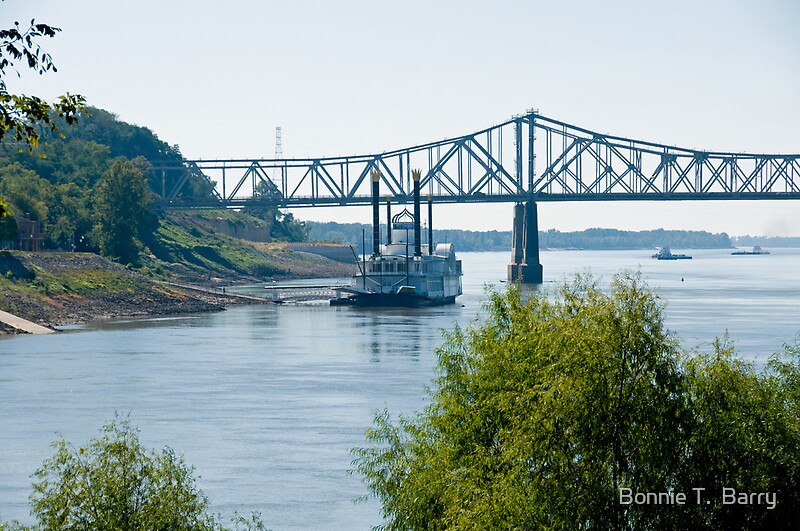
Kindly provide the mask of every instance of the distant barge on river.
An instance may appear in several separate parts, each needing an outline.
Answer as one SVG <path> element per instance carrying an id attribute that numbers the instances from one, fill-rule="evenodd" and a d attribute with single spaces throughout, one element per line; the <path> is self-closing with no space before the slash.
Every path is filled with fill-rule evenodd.
<path id="1" fill-rule="evenodd" d="M 767 255 L 771 252 L 763 250 L 760 246 L 756 245 L 751 251 L 743 250 L 738 250 L 731 253 L 731 255 Z"/>
<path id="2" fill-rule="evenodd" d="M 675 254 L 670 251 L 669 247 L 665 246 L 660 248 L 658 252 L 651 257 L 660 260 L 681 260 L 692 259 L 692 257 L 688 255 L 682 254 Z"/>

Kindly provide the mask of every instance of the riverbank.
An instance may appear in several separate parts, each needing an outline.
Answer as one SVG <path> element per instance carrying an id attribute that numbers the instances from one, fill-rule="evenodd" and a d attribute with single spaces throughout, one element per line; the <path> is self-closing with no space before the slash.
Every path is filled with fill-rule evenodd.
<path id="1" fill-rule="evenodd" d="M 92 253 L 35 253 L 2 251 L 0 255 L 0 309 L 47 328 L 111 318 L 194 313 L 224 310 L 228 306 L 238 304 L 270 304 L 271 300 L 226 293 L 223 289 L 226 285 L 265 281 L 270 277 L 261 278 L 247 275 L 227 275 L 223 278 L 193 274 L 182 276 L 179 267 L 172 268 L 163 276 L 147 276 Z M 302 278 L 317 276 L 335 276 L 348 270 L 346 265 L 302 253 L 293 253 L 295 260 L 288 256 L 284 257 L 285 270 L 280 278 Z M 0 335 L 20 333 L 19 329 L 1 324 Z"/>

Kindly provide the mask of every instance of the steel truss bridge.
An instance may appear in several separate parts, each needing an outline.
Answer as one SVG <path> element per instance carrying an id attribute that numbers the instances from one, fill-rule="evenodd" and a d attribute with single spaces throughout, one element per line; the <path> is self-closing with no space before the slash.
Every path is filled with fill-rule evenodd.
<path id="1" fill-rule="evenodd" d="M 412 201 L 411 168 L 422 169 L 421 187 L 423 194 L 431 195 L 435 202 L 459 203 L 482 202 L 651 200 L 735 200 L 800 199 L 800 154 L 759 154 L 701 151 L 594 132 L 531 112 L 471 134 L 377 154 L 314 158 L 211 160 L 193 160 L 180 163 L 155 162 L 153 166 L 153 183 L 161 183 L 159 204 L 164 208 L 213 208 L 264 205 L 290 207 L 365 205 L 370 203 L 370 174 L 374 169 L 381 172 L 381 195 L 400 203 Z M 213 187 L 211 199 L 192 199 L 192 181 Z"/>

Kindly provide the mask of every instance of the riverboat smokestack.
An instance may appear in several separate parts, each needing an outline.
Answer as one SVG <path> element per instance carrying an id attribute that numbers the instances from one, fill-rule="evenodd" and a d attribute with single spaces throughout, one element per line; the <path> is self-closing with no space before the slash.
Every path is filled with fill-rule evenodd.
<path id="1" fill-rule="evenodd" d="M 412 175 L 414 183 L 414 219 L 415 257 L 422 256 L 421 249 L 421 222 L 420 199 L 420 184 L 421 170 L 412 170 Z"/>
<path id="2" fill-rule="evenodd" d="M 379 183 L 381 174 L 379 170 L 374 170 L 371 172 L 372 180 L 372 195 L 373 217 L 373 256 L 380 256 L 380 237 L 379 214 Z"/>
<path id="3" fill-rule="evenodd" d="M 428 231 L 429 251 L 429 255 L 434 255 L 433 238 L 432 213 L 433 196 L 430 193 L 428 196 Z"/>
<path id="4" fill-rule="evenodd" d="M 391 213 L 391 201 L 392 197 L 387 195 L 386 199 L 387 215 L 387 245 L 392 245 L 392 227 L 391 222 L 392 218 Z"/>

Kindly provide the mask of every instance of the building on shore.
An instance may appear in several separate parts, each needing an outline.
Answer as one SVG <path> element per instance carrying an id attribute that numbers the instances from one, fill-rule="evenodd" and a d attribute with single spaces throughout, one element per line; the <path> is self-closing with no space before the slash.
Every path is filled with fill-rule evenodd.
<path id="1" fill-rule="evenodd" d="M 18 228 L 17 250 L 39 252 L 41 248 L 42 237 L 39 222 L 22 217 L 16 217 Z"/>

